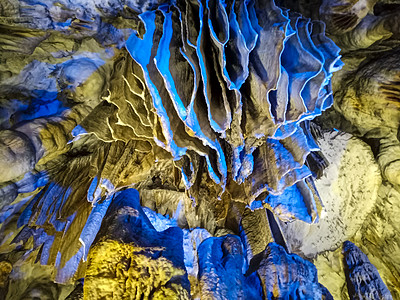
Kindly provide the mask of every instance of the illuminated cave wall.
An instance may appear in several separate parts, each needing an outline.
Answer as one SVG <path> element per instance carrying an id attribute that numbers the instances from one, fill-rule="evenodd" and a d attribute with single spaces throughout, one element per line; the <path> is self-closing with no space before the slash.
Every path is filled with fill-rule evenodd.
<path id="1" fill-rule="evenodd" d="M 400 299 L 400 224 L 397 220 L 400 210 L 400 94 L 399 25 L 400 1 L 284 0 L 215 1 L 186 0 L 168 1 L 2 0 L 0 8 L 0 299 L 333 299 Z"/>

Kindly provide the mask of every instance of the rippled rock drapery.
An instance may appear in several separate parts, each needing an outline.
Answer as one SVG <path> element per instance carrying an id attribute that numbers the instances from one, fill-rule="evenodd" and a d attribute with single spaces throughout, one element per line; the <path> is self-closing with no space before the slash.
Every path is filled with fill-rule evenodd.
<path id="1" fill-rule="evenodd" d="M 378 201 L 378 191 L 382 182 L 380 170 L 369 145 L 349 134 L 333 131 L 324 133 L 318 142 L 326 160 L 330 164 L 324 171 L 324 175 L 315 182 L 316 186 L 321 195 L 326 215 L 316 224 L 308 224 L 298 221 L 282 225 L 282 231 L 288 242 L 288 247 L 293 252 L 312 259 L 319 253 L 335 249 L 358 232 Z"/>
<path id="2" fill-rule="evenodd" d="M 332 72 L 339 68 L 338 49 L 323 36 L 323 25 L 280 10 L 271 1 L 260 1 L 255 3 L 235 2 L 223 4 L 215 2 L 195 3 L 187 2 L 184 6 L 172 7 L 162 6 L 157 10 L 139 15 L 147 31 L 142 38 L 133 34 L 127 42 L 127 49 L 143 71 L 142 78 L 138 78 L 138 87 L 130 80 L 126 80 L 134 94 L 151 95 L 152 103 L 146 105 L 155 108 L 158 118 L 154 121 L 146 109 L 135 109 L 136 116 L 144 125 L 148 124 L 148 137 L 155 133 L 155 143 L 170 152 L 181 168 L 185 185 L 195 200 L 199 189 L 196 180 L 203 175 L 200 167 L 203 162 L 209 178 L 219 185 L 217 197 L 228 197 L 241 202 L 245 197 L 247 205 L 264 193 L 272 195 L 264 201 L 283 218 L 298 218 L 311 222 L 317 215 L 318 199 L 311 192 L 310 172 L 305 163 L 310 152 L 318 149 L 311 136 L 307 121 L 332 104 L 329 80 Z M 275 197 L 291 186 L 291 192 L 298 195 L 300 204 L 283 203 Z M 184 22 L 199 12 L 199 20 L 193 24 Z M 124 113 L 120 109 L 117 113 L 119 120 Z M 171 37 L 180 35 L 181 39 L 176 40 Z"/>
<path id="3" fill-rule="evenodd" d="M 212 237 L 204 241 L 198 248 L 199 274 L 198 274 L 201 298 L 208 299 L 259 299 L 263 298 L 263 293 L 260 279 L 255 272 L 246 277 L 244 273 L 247 267 L 247 262 L 244 253 L 243 245 L 237 236 L 227 235 L 218 238 Z"/>
<path id="4" fill-rule="evenodd" d="M 265 299 L 331 299 L 332 297 L 329 292 L 322 285 L 318 283 L 317 271 L 314 265 L 298 256 L 292 254 L 288 254 L 283 247 L 271 242 L 265 250 L 253 258 L 250 264 L 248 272 L 256 271 L 262 282 L 263 291 Z"/>
<path id="5" fill-rule="evenodd" d="M 18 53 L 25 51 L 24 66 L 17 72 L 9 72 L 9 65 L 5 65 L 3 74 L 8 74 L 2 84 L 7 99 L 2 121 L 2 152 L 1 165 L 8 169 L 13 164 L 13 172 L 3 174 L 4 218 L 17 235 L 4 235 L 11 243 L 26 245 L 33 236 L 35 253 L 42 264 L 55 264 L 59 270 L 55 280 L 63 282 L 71 278 L 86 255 L 109 205 L 112 193 L 124 186 L 138 184 L 148 178 L 155 161 L 161 165 L 166 161 L 174 161 L 173 175 L 175 179 L 173 188 L 187 191 L 195 205 L 209 207 L 222 228 L 234 201 L 254 208 L 267 207 L 285 222 L 296 219 L 312 222 L 317 220 L 322 207 L 312 180 L 311 170 L 322 166 L 315 164 L 318 148 L 312 137 L 309 121 L 333 103 L 330 82 L 332 72 L 340 68 L 339 49 L 324 34 L 324 25 L 279 8 L 272 1 L 236 2 L 201 1 L 180 1 L 173 5 L 148 3 L 146 7 L 132 5 L 131 10 L 118 4 L 112 8 L 86 2 L 71 4 L 66 1 L 57 6 L 48 1 L 41 3 L 31 2 L 28 10 L 23 4 L 6 10 L 9 18 L 25 18 L 20 32 L 6 26 L 15 45 L 2 47 Z M 51 43 L 65 39 L 65 45 L 53 52 L 46 52 Z M 25 36 L 35 41 L 29 49 L 21 48 Z M 128 21 L 109 23 L 115 16 L 125 16 Z M 26 196 L 19 203 L 10 205 L 23 192 Z M 22 98 L 11 105 L 7 102 L 15 98 Z M 16 161 L 14 153 L 25 155 Z M 10 62 L 15 62 L 15 58 L 7 57 Z M 16 96 L 7 91 L 18 91 Z M 69 5 L 77 11 L 67 9 Z"/>

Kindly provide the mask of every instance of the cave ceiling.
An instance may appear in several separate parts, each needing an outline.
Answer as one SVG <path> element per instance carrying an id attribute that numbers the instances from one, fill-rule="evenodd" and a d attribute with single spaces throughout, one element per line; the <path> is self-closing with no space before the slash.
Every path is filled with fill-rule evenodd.
<path id="1" fill-rule="evenodd" d="M 1 0 L 0 5 L 0 299 L 400 299 L 400 38 L 400 0 L 231 0 L 122 1 L 78 0 Z"/>

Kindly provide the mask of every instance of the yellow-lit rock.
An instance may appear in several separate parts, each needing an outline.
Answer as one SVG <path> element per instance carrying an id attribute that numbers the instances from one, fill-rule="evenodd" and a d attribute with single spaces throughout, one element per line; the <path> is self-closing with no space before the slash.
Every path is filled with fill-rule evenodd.
<path id="1" fill-rule="evenodd" d="M 164 257 L 154 258 L 150 256 L 163 249 L 153 247 L 149 248 L 139 247 L 129 244 L 120 243 L 116 241 L 109 240 L 96 244 L 91 250 L 88 259 L 88 267 L 86 272 L 84 288 L 84 299 L 189 299 L 188 292 L 180 286 L 171 282 L 174 276 L 185 274 L 184 270 L 174 267 L 172 263 Z"/>

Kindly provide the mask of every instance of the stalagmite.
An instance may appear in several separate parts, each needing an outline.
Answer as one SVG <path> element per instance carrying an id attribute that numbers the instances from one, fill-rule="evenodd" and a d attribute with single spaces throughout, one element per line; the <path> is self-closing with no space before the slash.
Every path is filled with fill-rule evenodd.
<path id="1" fill-rule="evenodd" d="M 337 248 L 347 238 L 359 244 L 377 266 L 394 299 L 400 292 L 396 286 L 400 269 L 395 261 L 386 255 L 399 249 L 396 241 L 389 243 L 386 230 L 399 231 L 394 222 L 399 186 L 399 88 L 399 29 L 397 17 L 400 6 L 396 1 L 378 0 L 298 0 L 143 0 L 139 1 L 63 0 L 5 0 L 0 3 L 0 258 L 2 285 L 6 299 L 19 299 L 24 297 L 150 299 L 156 298 L 207 299 L 329 299 L 345 292 L 331 289 L 344 284 L 343 262 Z M 326 257 L 339 273 L 337 283 L 319 281 L 312 260 L 320 267 L 322 251 L 330 251 Z"/>

